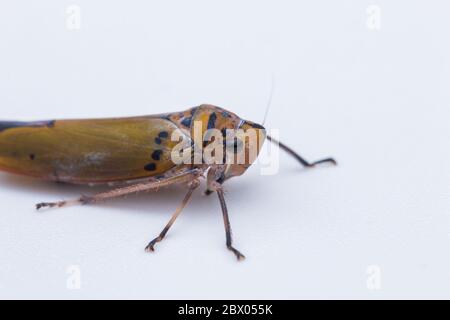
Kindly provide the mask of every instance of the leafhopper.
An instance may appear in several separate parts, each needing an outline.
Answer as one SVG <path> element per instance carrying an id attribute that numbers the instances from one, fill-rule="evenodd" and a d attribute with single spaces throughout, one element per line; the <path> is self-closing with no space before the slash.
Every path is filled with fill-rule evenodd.
<path id="1" fill-rule="evenodd" d="M 211 105 L 201 105 L 182 112 L 178 112 L 137 117 L 26 122 L 0 121 L 0 170 L 16 174 L 25 175 L 58 182 L 93 185 L 107 184 L 114 188 L 108 191 L 89 196 L 83 196 L 74 200 L 38 203 L 36 209 L 66 206 L 76 204 L 91 204 L 133 193 L 149 191 L 156 191 L 162 187 L 178 184 L 186 185 L 187 193 L 160 234 L 146 246 L 146 251 L 154 251 L 155 244 L 163 239 L 170 228 L 187 204 L 195 189 L 199 187 L 201 178 L 206 178 L 206 194 L 217 193 L 220 202 L 224 221 L 227 248 L 233 252 L 239 261 L 245 256 L 233 247 L 230 222 L 223 189 L 223 183 L 230 178 L 242 175 L 256 159 L 265 140 L 270 140 L 294 157 L 304 166 L 311 167 L 321 163 L 337 164 L 334 159 L 328 158 L 313 162 L 309 162 L 291 149 L 267 135 L 264 126 L 242 119 L 230 111 Z"/>

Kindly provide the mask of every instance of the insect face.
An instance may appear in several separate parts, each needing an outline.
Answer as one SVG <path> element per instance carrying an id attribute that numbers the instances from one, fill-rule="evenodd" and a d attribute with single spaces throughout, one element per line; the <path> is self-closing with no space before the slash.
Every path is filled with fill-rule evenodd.
<path id="1" fill-rule="evenodd" d="M 242 121 L 237 130 L 234 131 L 234 137 L 230 137 L 228 133 L 226 140 L 225 138 L 227 159 L 225 165 L 225 169 L 222 176 L 220 178 L 220 183 L 232 177 L 242 175 L 252 164 L 256 160 L 266 138 L 266 132 L 264 127 L 250 121 Z"/>
<path id="2" fill-rule="evenodd" d="M 203 147 L 201 151 L 202 155 L 197 158 L 203 164 L 216 164 L 221 167 L 219 176 L 215 180 L 221 183 L 232 177 L 242 175 L 251 165 L 255 161 L 266 138 L 266 132 L 264 127 L 253 122 L 244 120 L 235 114 L 219 107 L 211 105 L 202 105 L 184 113 L 187 115 L 193 115 L 189 118 L 190 130 L 190 135 L 195 145 Z M 210 150 L 221 151 L 211 153 Z"/>

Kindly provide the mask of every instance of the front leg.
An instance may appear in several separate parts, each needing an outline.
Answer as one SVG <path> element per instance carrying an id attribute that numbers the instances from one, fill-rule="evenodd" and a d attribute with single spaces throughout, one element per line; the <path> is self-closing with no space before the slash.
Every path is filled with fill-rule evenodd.
<path id="1" fill-rule="evenodd" d="M 199 186 L 200 182 L 198 179 L 196 179 L 189 183 L 188 188 L 189 186 L 189 189 L 181 204 L 179 206 L 174 213 L 167 224 L 161 232 L 156 238 L 149 242 L 149 243 L 145 249 L 146 252 L 154 251 L 154 247 L 156 243 L 162 241 L 172 225 L 181 213 L 184 208 L 187 204 L 191 197 L 195 189 Z"/>
<path id="2" fill-rule="evenodd" d="M 245 257 L 240 251 L 233 247 L 232 242 L 232 235 L 231 226 L 230 222 L 227 208 L 224 196 L 224 192 L 221 184 L 217 183 L 212 184 L 212 186 L 217 193 L 221 206 L 223 217 L 225 230 L 226 240 L 226 245 L 228 249 L 234 253 L 238 261 L 245 259 Z"/>

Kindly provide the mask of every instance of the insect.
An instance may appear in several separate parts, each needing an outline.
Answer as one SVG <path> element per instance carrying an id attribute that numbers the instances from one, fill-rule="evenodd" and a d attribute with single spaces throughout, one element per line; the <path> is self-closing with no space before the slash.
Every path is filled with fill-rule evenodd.
<path id="1" fill-rule="evenodd" d="M 91 204 L 137 192 L 156 191 L 162 187 L 178 184 L 186 185 L 187 191 L 186 195 L 158 236 L 149 242 L 145 251 L 154 251 L 155 244 L 163 239 L 190 199 L 195 189 L 199 187 L 201 178 L 206 178 L 206 194 L 216 193 L 220 202 L 225 227 L 226 247 L 234 253 L 239 261 L 245 256 L 233 247 L 230 222 L 223 189 L 223 183 L 230 178 L 242 175 L 255 160 L 246 155 L 241 162 L 231 161 L 208 163 L 201 154 L 198 162 L 179 163 L 173 160 L 173 152 L 182 142 L 188 159 L 196 158 L 198 147 L 208 148 L 214 141 L 219 142 L 218 138 L 197 141 L 194 135 L 195 124 L 199 124 L 202 138 L 209 130 L 217 130 L 223 137 L 230 131 L 237 130 L 246 133 L 252 130 L 256 133 L 256 157 L 265 139 L 276 143 L 304 166 L 311 167 L 321 163 L 337 164 L 334 159 L 328 158 L 313 162 L 309 162 L 291 149 L 267 135 L 264 127 L 251 121 L 243 120 L 235 114 L 224 109 L 211 105 L 203 105 L 180 112 L 136 117 L 74 120 L 58 120 L 31 122 L 0 121 L 0 170 L 13 173 L 59 182 L 94 185 L 103 184 L 114 186 L 111 190 L 88 196 L 82 196 L 74 200 L 54 202 L 44 202 L 36 205 L 36 209 L 58 207 L 76 204 Z M 231 141 L 220 141 L 232 158 L 240 151 L 249 151 L 253 146 L 248 139 L 233 135 Z M 177 133 L 178 141 L 171 138 Z"/>

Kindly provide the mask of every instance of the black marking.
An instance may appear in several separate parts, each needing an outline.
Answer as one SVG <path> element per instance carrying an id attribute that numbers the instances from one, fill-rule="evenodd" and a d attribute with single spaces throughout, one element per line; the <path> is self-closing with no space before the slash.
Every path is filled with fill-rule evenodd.
<path id="1" fill-rule="evenodd" d="M 224 138 L 223 143 L 225 144 L 226 143 L 225 139 L 226 137 L 226 133 L 227 129 L 226 128 L 222 128 L 221 131 L 223 138 Z"/>
<path id="2" fill-rule="evenodd" d="M 234 153 L 237 154 L 239 153 L 242 148 L 241 149 L 242 143 L 243 142 L 241 142 L 236 139 L 234 143 Z"/>
<path id="3" fill-rule="evenodd" d="M 190 128 L 191 127 L 192 117 L 186 117 L 188 118 L 184 118 L 181 122 L 181 124 L 185 126 L 186 127 Z"/>
<path id="4" fill-rule="evenodd" d="M 4 121 L 0 122 L 0 131 L 6 130 L 12 128 L 23 127 L 28 125 L 30 123 L 26 122 L 8 121 Z"/>
<path id="5" fill-rule="evenodd" d="M 58 202 L 54 202 L 50 203 L 51 202 L 45 202 L 36 204 L 36 209 L 39 210 L 42 208 L 49 207 L 47 208 L 60 207 L 64 207 L 62 206 L 66 205 L 66 201 L 62 201 Z"/>
<path id="6" fill-rule="evenodd" d="M 215 124 L 217 117 L 217 116 L 215 112 L 213 112 L 209 117 L 208 122 L 207 129 L 211 129 L 215 128 Z"/>
<path id="7" fill-rule="evenodd" d="M 154 150 L 151 156 L 153 160 L 159 161 L 161 156 L 163 152 L 162 150 Z"/>
<path id="8" fill-rule="evenodd" d="M 36 204 L 36 209 L 39 210 L 42 208 L 46 207 L 50 207 L 51 208 L 57 205 L 55 204 L 57 203 L 47 203 L 43 202 L 45 203 L 40 203 Z"/>
<path id="9" fill-rule="evenodd" d="M 157 144 L 161 144 L 162 142 L 161 138 L 157 137 L 155 137 L 155 143 Z"/>
<path id="10" fill-rule="evenodd" d="M 161 131 L 158 136 L 161 138 L 167 138 L 169 135 L 167 131 Z"/>
<path id="11" fill-rule="evenodd" d="M 51 128 L 55 126 L 56 120 L 49 120 L 51 121 L 47 121 L 46 124 L 47 127 Z"/>
<path id="12" fill-rule="evenodd" d="M 29 154 L 29 156 L 30 160 L 34 160 L 35 158 L 35 154 Z"/>
<path id="13" fill-rule="evenodd" d="M 225 181 L 225 176 L 223 172 L 220 177 L 216 181 L 221 184 Z"/>
<path id="14" fill-rule="evenodd" d="M 24 127 L 50 127 L 48 128 L 54 127 L 55 123 L 55 119 L 50 121 L 41 121 L 31 122 L 11 121 L 0 121 L 0 132 L 8 129 Z"/>
<path id="15" fill-rule="evenodd" d="M 156 164 L 154 163 L 150 163 L 148 164 L 143 168 L 147 171 L 152 171 L 156 170 Z"/>
<path id="16" fill-rule="evenodd" d="M 258 123 L 247 122 L 251 127 L 257 129 L 261 129 L 265 130 L 265 129 L 262 125 L 256 124 Z"/>
<path id="17" fill-rule="evenodd" d="M 228 151 L 233 151 L 234 154 L 236 154 L 242 150 L 242 148 L 243 144 L 241 140 L 236 137 L 232 138 L 232 142 L 230 139 L 230 141 L 224 140 L 224 144 Z"/>
<path id="18" fill-rule="evenodd" d="M 237 154 L 242 148 L 241 149 L 242 143 L 239 139 L 235 138 L 237 139 L 234 139 L 233 150 L 234 154 Z"/>

